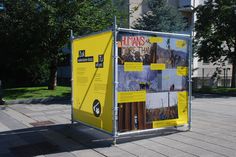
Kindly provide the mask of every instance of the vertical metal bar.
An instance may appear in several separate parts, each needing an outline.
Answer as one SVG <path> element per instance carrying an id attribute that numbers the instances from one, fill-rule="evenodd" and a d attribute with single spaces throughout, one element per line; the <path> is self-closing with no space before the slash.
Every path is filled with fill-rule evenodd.
<path id="1" fill-rule="evenodd" d="M 188 108 L 188 120 L 189 118 L 188 125 L 188 130 L 191 130 L 192 124 L 192 47 L 193 49 L 192 44 L 192 39 L 193 39 L 191 35 L 191 38 L 189 40 L 189 47 L 188 45 L 189 49 L 188 47 L 189 51 L 189 64 L 188 79 L 189 92 L 188 101 L 189 99 Z"/>
<path id="2" fill-rule="evenodd" d="M 226 68 L 226 87 L 228 87 L 228 68 Z"/>
<path id="3" fill-rule="evenodd" d="M 188 84 L 189 82 L 189 95 L 188 100 L 189 98 L 188 114 L 188 120 L 189 118 L 188 125 L 188 130 L 190 131 L 192 127 L 192 75 L 193 53 L 193 48 L 192 43 L 194 39 L 195 33 L 195 13 L 193 9 L 192 11 L 192 21 L 191 32 L 189 42 L 189 73 L 188 77 L 189 81 Z M 193 0 L 193 3 L 192 6 L 194 10 L 195 8 L 195 0 Z"/>
<path id="4" fill-rule="evenodd" d="M 202 87 L 206 86 L 205 85 L 204 80 L 205 82 L 204 73 L 204 68 L 202 68 Z"/>
<path id="5" fill-rule="evenodd" d="M 222 69 L 224 70 L 224 87 L 226 87 L 226 68 Z"/>
<path id="6" fill-rule="evenodd" d="M 116 16 L 114 17 L 113 30 L 113 35 L 114 39 L 113 48 L 113 79 L 114 80 L 113 85 L 114 86 L 113 91 L 113 109 L 113 142 L 114 146 L 116 144 L 117 136 L 118 132 L 117 134 L 118 127 L 117 129 L 118 112 L 118 105 L 117 96 L 118 80 L 118 54 L 117 37 L 117 27 Z"/>
<path id="7" fill-rule="evenodd" d="M 74 89 L 73 84 L 73 70 L 74 72 L 73 65 L 73 38 L 74 40 L 73 30 L 70 30 L 70 37 L 71 51 L 71 123 L 73 124 L 74 123 L 73 114 L 73 105 L 74 101 L 73 98 L 74 100 L 73 91 L 73 87 Z"/>

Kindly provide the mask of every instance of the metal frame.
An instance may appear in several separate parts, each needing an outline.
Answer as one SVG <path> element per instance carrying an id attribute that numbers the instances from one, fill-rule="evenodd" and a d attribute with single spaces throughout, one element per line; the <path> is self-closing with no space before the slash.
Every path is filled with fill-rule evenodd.
<path id="1" fill-rule="evenodd" d="M 80 38 L 85 38 L 95 35 L 107 32 L 113 30 L 113 28 L 110 28 L 100 31 L 87 34 L 81 36 L 73 37 L 73 40 L 82 39 Z"/>
<path id="2" fill-rule="evenodd" d="M 107 131 L 93 126 L 78 120 L 73 121 L 76 122 L 88 127 L 89 127 L 102 132 L 109 135 L 113 136 L 113 133 L 111 133 Z"/>
<path id="3" fill-rule="evenodd" d="M 117 96 L 118 90 L 117 92 L 118 84 L 118 55 L 117 32 L 117 26 L 116 17 L 114 18 L 113 29 L 113 55 L 113 86 L 114 84 L 113 93 L 113 143 L 115 146 L 118 135 L 117 134 L 118 130 L 117 128 L 118 112 L 118 105 Z"/>
<path id="4" fill-rule="evenodd" d="M 192 41 L 191 35 L 185 34 L 172 33 L 162 32 L 158 32 L 141 30 L 131 29 L 121 28 L 117 28 L 117 33 L 121 32 L 136 33 L 140 34 L 144 34 L 161 35 L 165 37 L 178 37 L 186 40 L 188 44 L 187 51 L 189 53 L 188 60 L 188 80 L 188 125 L 187 123 L 188 130 L 192 129 L 191 128 L 191 124 L 192 114 L 191 110 L 192 106 L 192 76 L 191 78 L 192 70 Z M 147 129 L 143 130 L 129 131 L 123 133 L 117 132 L 117 134 L 118 136 L 123 135 L 134 134 L 144 132 L 149 132 L 161 130 L 171 128 L 181 127 L 186 125 L 179 125 L 179 126 L 158 128 Z M 117 89 L 116 92 L 118 92 Z"/>
<path id="5" fill-rule="evenodd" d="M 155 35 L 159 35 L 168 36 L 166 37 L 171 36 L 176 36 L 181 37 L 186 39 L 187 37 L 187 39 L 191 37 L 189 36 L 191 35 L 185 34 L 172 33 L 162 32 L 151 31 L 141 30 L 132 29 L 122 28 L 118 28 L 116 29 L 120 32 L 125 32 L 136 33 L 151 34 Z"/>
<path id="6" fill-rule="evenodd" d="M 129 135 L 131 135 L 143 133 L 145 132 L 146 133 L 150 132 L 151 134 L 151 132 L 160 131 L 164 130 L 173 129 L 173 130 L 178 128 L 179 127 L 183 127 L 186 125 L 180 125 L 176 127 L 174 126 L 172 126 L 160 128 L 155 128 L 142 130 L 138 130 L 130 131 L 119 133 L 118 132 L 118 136 Z"/>
<path id="7" fill-rule="evenodd" d="M 73 41 L 74 39 L 73 30 L 70 30 L 70 37 L 71 51 L 71 123 L 73 124 L 74 123 L 73 112 L 73 101 L 74 103 L 73 98 L 74 98 L 73 93 Z"/>
<path id="8" fill-rule="evenodd" d="M 71 98 L 71 123 L 73 124 L 75 122 L 79 123 L 92 128 L 107 134 L 113 136 L 114 136 L 114 134 L 109 132 L 93 126 L 85 123 L 79 120 L 74 120 L 73 117 L 73 102 L 74 104 L 73 97 L 73 75 L 74 77 L 73 68 L 73 57 L 72 55 L 73 51 L 73 47 L 72 45 L 74 40 L 78 40 L 79 39 L 88 37 L 94 35 L 107 32 L 113 30 L 111 29 L 106 29 L 108 30 L 104 30 L 97 32 L 91 33 L 86 35 L 75 37 L 74 37 L 72 29 L 71 32 L 70 36 L 71 46 L 71 86 L 72 84 L 71 91 L 72 91 Z M 116 45 L 115 43 L 114 45 Z M 117 136 L 116 137 L 117 139 Z"/>
<path id="9" fill-rule="evenodd" d="M 117 97 L 118 93 L 118 56 L 118 49 L 117 34 L 120 32 L 126 32 L 144 34 L 161 35 L 165 37 L 178 37 L 182 39 L 184 39 L 188 41 L 188 48 L 187 48 L 189 55 L 189 60 L 188 81 L 188 87 L 189 85 L 188 93 L 189 91 L 188 100 L 188 130 L 192 129 L 191 128 L 191 121 L 192 115 L 191 111 L 192 97 L 192 86 L 191 88 L 192 82 L 191 76 L 192 72 L 192 46 L 191 37 L 190 35 L 182 34 L 171 33 L 159 32 L 150 31 L 138 30 L 122 28 L 118 28 L 117 25 L 116 21 L 116 17 L 115 17 L 112 30 L 113 32 L 113 49 L 112 54 L 113 68 L 112 66 L 113 72 L 112 71 L 113 81 L 113 105 L 112 109 L 113 115 L 113 129 L 112 133 L 106 131 L 96 127 L 92 126 L 80 121 L 76 120 L 73 119 L 73 66 L 73 59 L 72 57 L 73 47 L 72 45 L 74 40 L 82 38 L 101 33 L 109 31 L 110 29 L 103 31 L 98 32 L 83 36 L 80 36 L 76 38 L 73 35 L 73 31 L 71 31 L 71 38 L 70 36 L 71 44 L 71 78 L 72 89 L 71 110 L 71 122 L 78 122 L 82 124 L 100 131 L 113 136 L 113 144 L 116 144 L 117 140 L 118 137 L 122 135 L 137 134 L 144 132 L 150 132 L 162 130 L 167 129 L 172 129 L 184 126 L 186 126 L 187 125 L 173 126 L 160 128 L 156 128 L 143 130 L 130 131 L 124 132 L 122 133 L 118 132 L 117 124 L 118 116 L 118 101 Z"/>
<path id="10" fill-rule="evenodd" d="M 188 45 L 189 59 L 189 63 L 188 68 L 189 66 L 188 73 L 188 91 L 189 89 L 188 93 L 189 91 L 188 96 L 188 130 L 191 130 L 192 124 L 192 35 L 191 35 L 188 41 Z"/>

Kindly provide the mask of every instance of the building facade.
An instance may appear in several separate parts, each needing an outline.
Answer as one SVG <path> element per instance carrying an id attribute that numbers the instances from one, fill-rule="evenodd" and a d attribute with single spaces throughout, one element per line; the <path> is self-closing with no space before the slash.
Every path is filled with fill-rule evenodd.
<path id="1" fill-rule="evenodd" d="M 199 57 L 193 57 L 193 65 L 192 63 L 193 71 L 192 75 L 193 79 L 193 87 L 196 88 L 201 88 L 206 86 L 215 87 L 230 87 L 231 83 L 232 73 L 232 64 L 228 61 L 220 62 L 216 63 L 212 63 L 205 61 L 199 61 Z M 181 13 L 186 20 L 188 24 L 187 29 L 183 32 L 178 32 L 181 33 L 190 34 L 194 36 L 195 34 L 193 27 L 194 29 L 194 24 L 196 20 L 196 17 L 193 11 L 193 9 L 199 5 L 204 4 L 204 0 L 167 0 L 167 3 L 177 8 Z M 144 0 L 127 0 L 129 5 L 129 27 L 132 27 L 135 21 L 145 13 L 149 10 L 147 2 Z"/>

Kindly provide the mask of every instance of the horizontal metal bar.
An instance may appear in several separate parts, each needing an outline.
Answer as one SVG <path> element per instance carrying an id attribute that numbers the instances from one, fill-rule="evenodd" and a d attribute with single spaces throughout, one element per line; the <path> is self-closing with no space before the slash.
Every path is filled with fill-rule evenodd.
<path id="1" fill-rule="evenodd" d="M 177 36 L 185 38 L 190 38 L 190 35 L 186 34 L 173 33 L 161 32 L 150 31 L 142 30 L 131 29 L 123 28 L 118 28 L 118 31 L 123 32 L 139 33 L 152 34 L 158 35 L 171 36 Z"/>
<path id="2" fill-rule="evenodd" d="M 88 37 L 99 34 L 111 31 L 113 31 L 113 29 L 108 29 L 100 31 L 87 34 L 82 35 L 82 36 L 75 37 L 71 40 L 76 40 L 81 38 Z"/>
<path id="3" fill-rule="evenodd" d="M 177 128 L 183 127 L 187 127 L 189 125 L 187 124 L 184 125 L 174 126 L 161 128 L 157 128 L 142 130 L 129 131 L 120 133 L 119 131 L 117 134 L 117 136 L 130 135 L 144 133 L 151 132 L 160 131 L 164 131 L 170 129 L 168 130 L 173 130 Z M 83 125 L 97 130 L 109 135 L 113 136 L 113 134 L 109 132 L 96 127 L 90 125 L 80 121 L 76 120 L 73 121 L 76 122 L 77 122 Z"/>
<path id="4" fill-rule="evenodd" d="M 76 122 L 88 127 L 95 129 L 104 133 L 112 136 L 113 134 L 109 132 L 96 127 L 90 125 L 80 121 L 76 120 L 73 121 Z"/>
<path id="5" fill-rule="evenodd" d="M 118 132 L 118 136 L 126 135 L 137 134 L 149 132 L 160 131 L 162 131 L 170 129 L 175 129 L 179 127 L 184 127 L 187 125 L 180 125 L 178 126 L 174 126 L 161 128 L 157 128 L 142 130 L 137 130 L 133 131 L 121 132 L 123 133 Z"/>

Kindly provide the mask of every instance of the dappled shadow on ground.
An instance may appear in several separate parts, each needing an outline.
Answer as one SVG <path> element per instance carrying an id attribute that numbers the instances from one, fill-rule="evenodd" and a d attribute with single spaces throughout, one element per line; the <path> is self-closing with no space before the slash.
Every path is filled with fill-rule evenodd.
<path id="1" fill-rule="evenodd" d="M 113 139 L 112 136 L 103 133 L 95 129 L 76 123 L 78 124 L 68 124 L 47 126 L 30 128 L 10 131 L 0 132 L 0 156 L 9 156 L 26 157 L 30 157 L 39 155 L 52 154 L 56 153 L 77 151 L 87 149 L 93 149 L 98 148 L 111 147 L 113 143 Z M 162 132 L 142 133 L 135 135 L 128 135 L 120 137 L 117 142 L 120 143 L 149 138 L 159 135 L 166 135 L 178 132 L 175 130 L 167 130 Z"/>
<path id="2" fill-rule="evenodd" d="M 24 129 L 10 131 L 2 132 L 0 134 L 0 156 L 9 156 L 13 155 L 19 157 L 29 157 L 46 154 L 51 154 L 63 152 L 68 152 L 86 149 L 92 148 L 107 147 L 111 146 L 111 142 L 106 140 L 98 141 L 92 141 L 96 139 L 107 138 L 109 137 L 107 135 L 103 135 L 100 133 L 93 132 L 95 133 L 92 136 L 90 133 L 91 129 L 84 126 L 81 126 L 69 124 L 62 125 L 56 125 L 40 127 L 36 127 Z"/>

